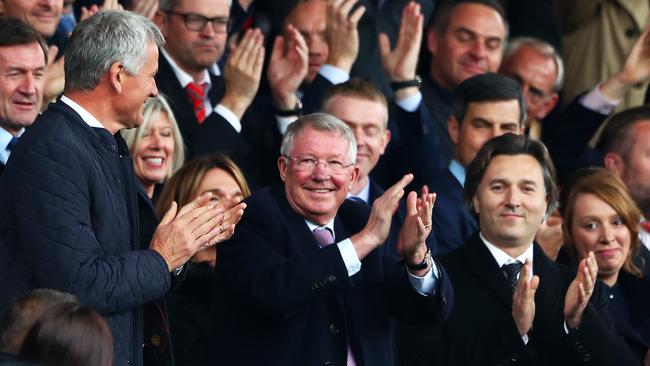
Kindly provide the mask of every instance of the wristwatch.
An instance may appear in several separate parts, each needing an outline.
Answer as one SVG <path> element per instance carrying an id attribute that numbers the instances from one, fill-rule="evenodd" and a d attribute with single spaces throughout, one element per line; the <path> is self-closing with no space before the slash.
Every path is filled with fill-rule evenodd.
<path id="1" fill-rule="evenodd" d="M 302 111 L 302 103 L 300 99 L 301 98 L 296 97 L 296 105 L 295 103 L 294 109 L 288 110 L 276 110 L 275 112 L 277 116 L 282 117 L 300 116 Z"/>
<path id="2" fill-rule="evenodd" d="M 415 87 L 420 88 L 422 84 L 422 80 L 420 76 L 415 74 L 415 78 L 411 80 L 402 81 L 396 82 L 394 81 L 390 83 L 390 86 L 393 91 L 395 91 L 406 88 L 411 87 Z"/>
<path id="3" fill-rule="evenodd" d="M 427 248 L 427 251 L 424 256 L 423 261 L 419 264 L 412 265 L 407 262 L 406 263 L 408 269 L 413 271 L 417 271 L 422 270 L 428 268 L 433 265 L 433 259 L 432 257 L 430 248 Z"/>

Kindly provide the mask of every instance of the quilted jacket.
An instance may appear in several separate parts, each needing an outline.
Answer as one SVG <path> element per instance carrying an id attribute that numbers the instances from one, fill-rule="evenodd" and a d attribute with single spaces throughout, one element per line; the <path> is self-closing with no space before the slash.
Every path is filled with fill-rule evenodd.
<path id="1" fill-rule="evenodd" d="M 13 152 L 0 181 L 0 307 L 0 312 L 4 312 L 11 301 L 33 288 L 51 288 L 75 294 L 81 302 L 95 309 L 105 317 L 112 331 L 114 342 L 114 365 L 141 365 L 143 339 L 142 304 L 161 297 L 169 289 L 171 280 L 166 263 L 157 252 L 147 249 L 142 233 L 151 232 L 151 228 L 141 228 L 138 210 L 138 195 L 143 194 L 133 173 L 133 164 L 124 141 L 119 134 L 113 136 L 108 130 L 88 126 L 75 111 L 60 101 L 50 107 L 23 136 Z"/>

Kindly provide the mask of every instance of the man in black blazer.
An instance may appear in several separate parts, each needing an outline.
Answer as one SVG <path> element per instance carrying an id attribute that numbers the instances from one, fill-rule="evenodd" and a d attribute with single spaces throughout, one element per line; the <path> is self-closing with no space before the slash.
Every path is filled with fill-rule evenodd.
<path id="1" fill-rule="evenodd" d="M 17 19 L 7 17 L 0 19 L 0 75 L 4 75 L 0 80 L 0 133 L 0 176 L 4 170 L 5 166 L 18 137 L 22 135 L 26 127 L 32 124 L 36 118 L 41 108 L 47 59 L 47 52 L 45 42 L 39 33 L 28 25 Z"/>
<path id="2" fill-rule="evenodd" d="M 247 179 L 256 188 L 265 177 L 264 164 L 273 166 L 274 162 L 264 157 L 269 155 L 264 150 L 269 144 L 264 140 L 269 129 L 265 124 L 266 120 L 253 111 L 247 113 L 259 86 L 264 55 L 263 36 L 257 28 L 247 31 L 229 57 L 224 70 L 220 70 L 216 64 L 224 52 L 229 24 L 229 0 L 180 0 L 176 1 L 162 0 L 155 19 L 167 41 L 161 50 L 160 65 L 156 80 L 160 92 L 168 96 L 183 137 L 188 157 L 221 152 L 233 158 L 243 169 Z"/>
<path id="3" fill-rule="evenodd" d="M 465 197 L 479 216 L 480 230 L 462 246 L 442 259 L 455 289 L 455 306 L 447 322 L 434 333 L 434 339 L 444 339 L 448 344 L 432 347 L 429 360 L 421 364 L 470 365 L 524 364 L 529 365 L 633 365 L 634 361 L 621 341 L 610 328 L 605 317 L 606 299 L 598 297 L 599 293 L 595 291 L 597 264 L 592 253 L 580 262 L 577 274 L 568 273 L 550 261 L 533 241 L 539 225 L 552 210 L 557 198 L 553 168 L 548 153 L 542 144 L 526 137 L 507 134 L 489 141 L 480 151 L 468 168 Z"/>
<path id="4" fill-rule="evenodd" d="M 394 365 L 394 349 L 389 322 L 393 316 L 423 324 L 431 324 L 445 317 L 451 303 L 452 294 L 442 267 L 433 261 L 424 241 L 429 232 L 433 195 L 410 193 L 407 200 L 408 213 L 400 235 L 401 262 L 387 253 L 382 245 L 388 236 L 391 219 L 412 176 L 406 176 L 377 199 L 369 216 L 367 206 L 344 199 L 359 173 L 355 165 L 356 147 L 352 131 L 340 120 L 325 114 L 314 114 L 303 117 L 290 125 L 284 137 L 278 165 L 285 186 L 261 190 L 247 200 L 247 212 L 232 239 L 220 247 L 216 276 L 214 361 L 225 364 L 250 365 L 268 364 L 275 365 Z"/>

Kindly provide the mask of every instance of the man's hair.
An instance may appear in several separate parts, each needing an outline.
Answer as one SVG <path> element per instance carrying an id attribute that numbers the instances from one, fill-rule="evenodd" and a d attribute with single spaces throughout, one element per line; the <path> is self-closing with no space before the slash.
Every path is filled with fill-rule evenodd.
<path id="1" fill-rule="evenodd" d="M 526 119 L 526 102 L 521 87 L 516 81 L 509 77 L 503 75 L 492 73 L 486 73 L 471 77 L 462 82 L 455 90 L 455 96 L 452 108 L 452 113 L 460 125 L 462 123 L 470 103 L 494 102 L 498 102 L 514 100 L 518 101 L 520 112 L 519 126 L 522 127 Z"/>
<path id="2" fill-rule="evenodd" d="M 102 76 L 107 73 L 113 63 L 122 62 L 127 72 L 132 75 L 137 74 L 146 61 L 147 52 L 152 41 L 159 48 L 164 42 L 164 38 L 155 24 L 145 17 L 134 12 L 105 10 L 98 13 L 81 22 L 74 30 L 68 44 L 65 54 L 65 90 L 93 90 L 99 83 Z"/>
<path id="3" fill-rule="evenodd" d="M 344 83 L 338 84 L 328 89 L 324 94 L 321 106 L 322 110 L 329 113 L 329 108 L 334 98 L 338 96 L 353 97 L 378 103 L 382 105 L 385 111 L 384 128 L 387 128 L 388 116 L 388 106 L 386 98 L 382 92 L 370 82 L 359 78 L 354 78 Z"/>
<path id="4" fill-rule="evenodd" d="M 287 157 L 293 147 L 295 138 L 299 136 L 302 131 L 309 128 L 319 131 L 336 133 L 347 141 L 349 147 L 348 156 L 350 163 L 355 163 L 357 151 L 356 141 L 352 130 L 343 122 L 339 119 L 331 115 L 324 113 L 315 113 L 303 116 L 289 125 L 284 135 L 281 146 L 281 155 Z"/>
<path id="5" fill-rule="evenodd" d="M 29 330 L 39 317 L 45 312 L 56 305 L 65 302 L 76 302 L 76 296 L 50 289 L 35 289 L 16 301 L 13 305 L 4 315 L 0 324 L 0 350 L 10 354 L 18 354 L 22 345 L 23 341 Z"/>
<path id="6" fill-rule="evenodd" d="M 183 165 L 185 158 L 183 138 L 176 119 L 170 106 L 165 97 L 161 94 L 155 97 L 148 98 L 145 104 L 143 112 L 143 123 L 136 128 L 130 129 L 123 129 L 120 131 L 128 146 L 132 156 L 134 156 L 139 148 L 145 135 L 161 117 L 163 113 L 168 117 L 170 123 L 174 145 L 174 151 L 172 155 L 170 168 L 164 179 L 168 179 Z"/>
<path id="7" fill-rule="evenodd" d="M 503 59 L 505 59 L 519 50 L 522 46 L 528 46 L 532 48 L 544 57 L 553 59 L 556 66 L 556 76 L 553 88 L 553 92 L 558 92 L 562 89 L 564 81 L 564 68 L 563 61 L 560 55 L 554 47 L 545 41 L 531 37 L 516 37 L 509 40 Z"/>
<path id="8" fill-rule="evenodd" d="M 501 4 L 495 0 L 443 0 L 435 9 L 429 25 L 435 30 L 438 35 L 444 35 L 451 21 L 451 17 L 452 13 L 457 6 L 463 4 L 474 4 L 483 5 L 491 8 L 497 12 L 504 24 L 506 31 L 504 42 L 508 37 L 509 27 L 505 11 Z"/>
<path id="9" fill-rule="evenodd" d="M 177 6 L 180 0 L 159 0 L 159 4 L 158 6 L 161 11 L 169 11 L 173 10 L 175 6 Z M 232 2 L 232 0 L 225 0 L 228 6 L 231 6 Z M 200 1 L 198 0 L 189 0 L 192 1 Z"/>
<path id="10" fill-rule="evenodd" d="M 35 43 L 39 45 L 43 52 L 45 59 L 46 64 L 48 60 L 48 49 L 44 39 L 36 30 L 29 25 L 18 19 L 5 16 L 0 16 L 0 47 L 6 47 L 28 45 Z"/>
<path id="11" fill-rule="evenodd" d="M 548 216 L 556 206 L 558 197 L 558 190 L 555 181 L 555 169 L 549 154 L 545 146 L 540 142 L 523 135 L 515 135 L 511 133 L 507 133 L 490 140 L 480 149 L 475 158 L 467 167 L 466 178 L 464 189 L 464 196 L 465 202 L 469 207 L 473 207 L 473 198 L 477 194 L 478 188 L 489 165 L 493 158 L 497 156 L 504 155 L 512 156 L 519 155 L 528 155 L 537 160 L 542 169 L 545 190 L 548 203 L 546 214 Z"/>
<path id="12" fill-rule="evenodd" d="M 612 152 L 619 154 L 622 158 L 627 158 L 633 143 L 634 135 L 632 129 L 637 122 L 645 120 L 650 120 L 650 106 L 641 106 L 622 111 L 612 116 L 603 129 L 599 140 L 595 148 L 605 154 Z"/>

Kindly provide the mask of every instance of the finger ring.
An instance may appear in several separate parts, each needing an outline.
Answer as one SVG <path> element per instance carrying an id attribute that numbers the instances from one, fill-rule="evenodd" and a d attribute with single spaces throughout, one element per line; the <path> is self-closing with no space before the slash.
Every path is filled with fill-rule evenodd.
<path id="1" fill-rule="evenodd" d="M 427 229 L 431 228 L 431 223 L 430 223 L 426 225 L 424 225 L 424 228 Z"/>
<path id="2" fill-rule="evenodd" d="M 225 230 L 222 225 L 222 224 L 219 225 L 220 233 L 223 233 Z"/>

